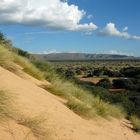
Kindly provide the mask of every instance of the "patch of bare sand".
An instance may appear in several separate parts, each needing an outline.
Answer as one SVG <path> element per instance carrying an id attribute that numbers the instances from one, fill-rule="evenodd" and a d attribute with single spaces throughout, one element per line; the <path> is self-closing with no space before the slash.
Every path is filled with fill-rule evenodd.
<path id="1" fill-rule="evenodd" d="M 48 133 L 49 139 L 52 140 L 138 140 L 140 139 L 140 135 L 136 134 L 132 130 L 125 126 L 125 122 L 120 121 L 115 119 L 108 121 L 101 118 L 97 118 L 94 120 L 87 120 L 82 118 L 70 110 L 61 102 L 53 95 L 43 89 L 39 87 L 33 82 L 23 79 L 20 77 L 2 68 L 0 68 L 0 89 L 5 89 L 16 95 L 16 103 L 15 107 L 23 114 L 26 116 L 31 117 L 37 116 L 41 115 L 46 118 L 46 121 L 42 124 L 46 129 L 46 133 Z M 0 138 L 1 136 L 1 131 L 0 133 Z"/>

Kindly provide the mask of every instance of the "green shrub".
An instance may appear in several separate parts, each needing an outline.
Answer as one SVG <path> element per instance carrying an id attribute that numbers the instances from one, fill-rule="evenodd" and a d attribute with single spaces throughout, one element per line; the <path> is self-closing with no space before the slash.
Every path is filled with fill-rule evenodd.
<path id="1" fill-rule="evenodd" d="M 108 89 L 111 88 L 112 85 L 109 79 L 101 79 L 96 85 L 101 87 L 104 88 Z"/>

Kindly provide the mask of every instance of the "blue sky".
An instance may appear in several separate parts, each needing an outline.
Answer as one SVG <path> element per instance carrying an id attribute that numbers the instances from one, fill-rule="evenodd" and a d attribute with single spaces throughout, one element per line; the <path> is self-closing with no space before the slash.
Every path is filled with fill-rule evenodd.
<path id="1" fill-rule="evenodd" d="M 0 2 L 0 6 L 5 8 L 0 9 L 0 30 L 13 41 L 14 45 L 28 51 L 36 53 L 66 52 L 81 52 L 96 53 L 125 54 L 137 56 L 140 56 L 140 4 L 140 0 L 69 0 L 64 2 L 60 2 L 60 0 L 53 0 L 50 3 L 49 0 L 40 0 L 39 4 L 32 1 L 28 5 L 27 10 L 22 10 L 23 1 L 19 0 L 8 0 L 4 0 L 4 2 Z M 28 9 L 32 9 L 31 12 L 31 16 L 27 17 Z M 49 12 L 46 10 L 50 10 L 50 14 L 41 14 Z M 53 5 L 53 11 L 51 6 L 47 5 Z M 25 14 L 21 19 L 23 13 Z M 36 18 L 37 15 L 40 18 Z"/>

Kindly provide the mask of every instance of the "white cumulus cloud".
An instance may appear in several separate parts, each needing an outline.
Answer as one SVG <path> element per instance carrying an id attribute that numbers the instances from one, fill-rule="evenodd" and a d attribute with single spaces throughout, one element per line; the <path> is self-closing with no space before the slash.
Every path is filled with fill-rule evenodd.
<path id="1" fill-rule="evenodd" d="M 140 40 L 140 36 L 132 35 L 125 31 L 129 30 L 128 29 L 128 27 L 125 27 L 122 32 L 117 29 L 114 23 L 109 23 L 102 29 L 104 30 L 101 30 L 99 34 L 105 36 L 113 36 L 120 37 L 125 39 L 134 40 Z"/>
<path id="2" fill-rule="evenodd" d="M 98 28 L 97 27 L 94 23 L 87 23 L 83 24 L 79 22 L 82 20 L 86 13 L 84 10 L 79 10 L 78 6 L 72 4 L 68 4 L 67 0 L 0 0 L 0 24 L 20 24 L 32 26 L 38 26 L 55 29 L 61 29 L 73 31 L 92 31 Z"/>
<path id="3" fill-rule="evenodd" d="M 129 56 L 133 56 L 135 54 L 131 53 L 122 52 L 115 50 L 108 50 L 110 51 L 105 51 L 104 54 L 119 55 L 124 55 Z"/>

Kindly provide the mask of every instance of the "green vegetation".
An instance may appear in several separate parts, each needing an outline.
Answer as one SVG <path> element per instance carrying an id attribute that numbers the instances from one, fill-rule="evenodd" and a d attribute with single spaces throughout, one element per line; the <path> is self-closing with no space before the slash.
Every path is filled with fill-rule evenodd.
<path id="1" fill-rule="evenodd" d="M 107 103 L 91 94 L 91 92 L 82 88 L 80 85 L 75 84 L 75 82 L 71 81 L 69 81 L 57 75 L 49 63 L 43 62 L 34 62 L 35 65 L 46 74 L 46 79 L 51 79 L 52 86 L 48 87 L 44 87 L 52 93 L 59 96 L 66 98 L 68 101 L 67 106 L 73 110 L 77 113 L 83 116 L 88 116 L 93 117 L 97 115 L 100 115 L 104 117 L 112 116 L 115 117 L 122 117 L 123 112 L 115 106 L 114 106 L 109 103 Z M 51 74 L 50 76 L 50 72 L 51 70 Z M 87 110 L 87 111 L 84 110 L 88 109 Z"/>
<path id="2" fill-rule="evenodd" d="M 4 68 L 16 73 L 17 72 L 17 68 L 16 64 L 17 64 L 23 68 L 23 72 L 24 71 L 36 78 L 40 80 L 42 80 L 44 76 L 42 72 L 40 71 L 32 64 L 25 58 L 16 54 L 15 53 L 8 50 L 9 49 L 4 48 L 4 46 L 0 45 L 0 66 L 4 67 Z"/>
<path id="3" fill-rule="evenodd" d="M 7 69 L 12 71 L 13 70 L 15 69 L 15 66 L 13 62 L 13 58 L 11 52 L 10 52 L 1 45 L 0 46 L 0 66 L 1 66 Z"/>
<path id="4" fill-rule="evenodd" d="M 109 89 L 112 87 L 110 80 L 106 78 L 107 79 L 101 79 L 96 85 L 104 88 Z"/>
<path id="5" fill-rule="evenodd" d="M 59 74 L 65 76 L 66 76 L 66 73 L 69 72 L 74 73 L 74 76 L 91 77 L 96 77 L 94 76 L 107 78 L 112 77 L 127 77 L 128 74 L 134 75 L 133 72 L 138 76 L 140 64 L 140 61 L 138 60 L 122 60 L 118 61 L 108 60 L 109 61 L 105 60 L 103 61 L 99 60 L 101 61 L 75 61 L 73 62 L 69 61 L 51 62 L 51 63 Z"/>
<path id="6" fill-rule="evenodd" d="M 102 61 L 107 65 L 108 63 L 108 68 L 106 68 L 100 64 L 97 69 L 93 62 L 89 63 L 92 65 L 87 64 L 90 62 L 84 63 L 86 62 L 66 62 L 68 63 L 60 61 L 62 62 L 52 62 L 55 69 L 59 76 L 63 77 L 65 79 L 69 79 L 71 81 L 65 80 L 67 81 L 63 80 L 59 85 L 54 87 L 51 87 L 55 94 L 56 92 L 61 93 L 60 96 L 65 96 L 67 92 L 63 91 L 67 91 L 77 100 L 72 100 L 68 98 L 68 101 L 67 106 L 75 112 L 84 116 L 84 117 L 91 116 L 89 117 L 98 115 L 106 117 L 107 116 L 125 116 L 132 121 L 132 119 L 128 116 L 135 115 L 137 119 L 133 118 L 133 122 L 132 123 L 137 129 L 139 125 L 140 111 L 140 92 L 139 94 L 140 88 L 140 81 L 139 77 L 140 69 L 140 65 L 139 61 L 131 61 L 127 62 L 127 61 L 122 62 L 114 61 L 114 67 L 112 63 L 113 62 L 108 62 Z M 97 82 L 97 84 L 95 84 L 89 81 L 80 81 L 76 75 L 80 74 L 80 77 L 88 75 L 87 77 L 91 77 L 95 76 L 100 78 L 101 75 L 102 79 Z M 77 89 L 75 93 L 77 94 L 73 94 L 74 88 L 74 87 Z M 70 73 L 71 75 L 70 79 L 69 76 L 70 75 L 66 75 L 66 73 Z M 124 90 L 117 91 L 117 89 L 121 89 L 120 88 Z M 107 78 L 112 77 L 111 81 Z M 113 79 L 112 75 L 113 76 L 118 76 Z M 69 81 L 72 85 L 68 84 Z M 61 91 L 61 87 L 62 85 L 62 89 Z M 112 88 L 112 90 L 108 89 Z M 110 67 L 113 66 L 113 68 Z M 78 103 L 77 101 L 78 98 Z M 84 111 L 87 110 L 89 111 Z"/>
<path id="7" fill-rule="evenodd" d="M 69 100 L 66 104 L 68 107 L 76 113 L 87 118 L 92 118 L 96 116 L 97 116 L 96 111 L 93 109 L 95 108 L 93 108 L 85 103 L 84 103 L 80 101 L 75 99 L 70 99 L 72 100 Z"/>
<path id="8" fill-rule="evenodd" d="M 29 60 L 23 57 L 19 56 L 15 54 L 12 55 L 14 60 L 13 61 L 17 64 L 19 65 L 24 69 L 22 70 L 34 77 L 40 80 L 42 80 L 44 75 L 43 74 L 42 72 L 37 69 L 34 65 L 29 62 Z"/>

